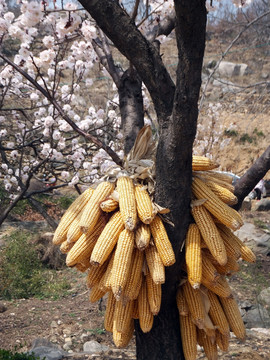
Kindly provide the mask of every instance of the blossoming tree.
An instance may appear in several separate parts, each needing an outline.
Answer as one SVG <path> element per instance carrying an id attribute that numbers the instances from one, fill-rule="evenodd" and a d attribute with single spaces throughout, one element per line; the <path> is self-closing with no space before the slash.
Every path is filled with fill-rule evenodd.
<path id="1" fill-rule="evenodd" d="M 26 196 L 32 177 L 44 174 L 58 181 L 58 186 L 94 182 L 107 172 L 113 164 L 121 165 L 124 154 L 129 151 L 140 128 L 146 123 L 152 123 L 154 112 L 158 144 L 156 159 L 156 178 L 155 201 L 162 206 L 170 209 L 169 220 L 174 226 L 168 225 L 167 230 L 177 258 L 176 264 L 168 268 L 164 285 L 161 309 L 150 332 L 144 335 L 136 324 L 137 359 L 183 359 L 180 336 L 178 313 L 175 300 L 177 279 L 182 259 L 180 251 L 190 220 L 189 210 L 191 197 L 192 149 L 196 132 L 201 74 L 205 43 L 205 34 L 207 10 L 204 0 L 146 1 L 80 0 L 81 7 L 71 3 L 57 7 L 57 2 L 50 8 L 48 1 L 32 2 L 21 0 L 21 15 L 16 18 L 7 8 L 4 0 L 0 0 L 0 13 L 1 58 L 5 61 L 0 73 L 1 96 L 0 138 L 1 170 L 6 190 L 14 189 L 12 197 L 13 204 Z M 174 30 L 176 34 L 178 62 L 175 82 L 171 77 L 159 51 L 160 42 Z M 97 107 L 94 91 L 89 91 L 93 85 L 92 70 L 100 64 L 110 87 L 106 101 Z M 260 160 L 261 172 L 248 179 L 247 194 L 269 166 L 269 148 Z M 121 53 L 125 61 L 123 67 L 114 61 L 115 48 Z M 17 53 L 11 61 L 6 47 L 11 44 L 11 38 Z M 140 3 L 144 4 L 139 14 L 138 10 Z"/>

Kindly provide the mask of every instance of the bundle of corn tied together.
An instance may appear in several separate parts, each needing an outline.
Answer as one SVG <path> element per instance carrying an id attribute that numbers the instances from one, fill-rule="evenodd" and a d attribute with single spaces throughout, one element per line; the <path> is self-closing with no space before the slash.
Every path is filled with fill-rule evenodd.
<path id="1" fill-rule="evenodd" d="M 158 314 L 161 302 L 161 286 L 165 281 L 165 266 L 169 266 L 175 263 L 175 255 L 168 237 L 162 220 L 158 213 L 163 213 L 167 211 L 153 202 L 154 186 L 154 161 L 155 145 L 152 141 L 152 132 L 150 127 L 146 126 L 140 132 L 132 149 L 125 160 L 122 169 L 116 166 L 110 169 L 95 189 L 90 188 L 83 192 L 73 203 L 63 216 L 54 235 L 53 244 L 60 244 L 60 249 L 63 253 L 67 253 L 66 262 L 67 266 L 74 267 L 81 271 L 88 271 L 87 278 L 87 284 L 90 289 L 90 301 L 95 302 L 108 293 L 105 317 L 105 329 L 113 333 L 113 339 L 117 347 L 125 347 L 133 335 L 134 327 L 134 319 L 139 319 L 141 330 L 148 333 L 152 328 L 154 316 Z"/>
<path id="2" fill-rule="evenodd" d="M 180 284 L 177 293 L 177 304 L 179 312 L 183 348 L 186 360 L 195 360 L 197 355 L 197 344 L 203 347 L 206 357 L 211 360 L 218 359 L 218 348 L 223 351 L 227 351 L 229 346 L 230 330 L 239 340 L 245 340 L 245 329 L 237 303 L 233 296 L 232 291 L 226 278 L 239 270 L 238 260 L 241 259 L 253 263 L 256 259 L 254 253 L 232 232 L 242 227 L 243 223 L 240 214 L 229 206 L 237 203 L 237 199 L 233 193 L 234 189 L 231 176 L 213 170 L 218 166 L 208 158 L 193 156 L 193 175 L 192 188 L 193 200 L 191 204 L 191 211 L 194 221 L 189 227 L 185 242 L 185 262 L 182 270 Z"/>
<path id="3" fill-rule="evenodd" d="M 175 264 L 175 256 L 160 215 L 169 212 L 154 202 L 155 174 L 154 156 L 155 148 L 150 127 L 144 127 L 139 133 L 134 146 L 126 158 L 122 168 L 116 166 L 110 169 L 95 189 L 90 187 L 77 198 L 63 216 L 55 233 L 53 242 L 60 245 L 60 250 L 67 254 L 66 261 L 67 266 L 74 267 L 83 272 L 87 271 L 87 284 L 90 289 L 90 302 L 96 302 L 108 293 L 104 324 L 106 330 L 112 332 L 114 342 L 117 347 L 127 346 L 134 332 L 134 319 L 138 319 L 143 332 L 149 332 L 152 328 L 154 317 L 159 313 L 162 293 L 161 286 L 165 281 L 165 267 Z M 192 188 L 194 199 L 190 207 L 195 222 L 190 225 L 185 243 L 186 258 L 176 298 L 180 316 L 181 334 L 186 360 L 196 359 L 197 343 L 204 347 L 206 355 L 209 359 L 216 359 L 217 345 L 224 351 L 228 348 L 230 329 L 242 340 L 245 332 L 238 308 L 225 277 L 240 269 L 236 261 L 240 256 L 247 261 L 255 261 L 254 255 L 231 231 L 239 228 L 242 224 L 241 216 L 229 206 L 236 203 L 230 177 L 212 170 L 217 166 L 209 158 L 193 156 L 193 177 Z"/>

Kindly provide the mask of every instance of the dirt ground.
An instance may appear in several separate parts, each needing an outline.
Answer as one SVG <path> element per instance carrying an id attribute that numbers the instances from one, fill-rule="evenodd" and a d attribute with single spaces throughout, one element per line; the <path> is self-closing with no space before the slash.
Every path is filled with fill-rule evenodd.
<path id="1" fill-rule="evenodd" d="M 28 351 L 34 339 L 39 338 L 45 338 L 58 345 L 62 348 L 70 337 L 72 342 L 71 349 L 74 353 L 68 357 L 76 360 L 89 359 L 114 359 L 118 358 L 129 359 L 136 359 L 134 338 L 126 350 L 116 349 L 111 334 L 104 330 L 103 320 L 106 300 L 101 303 L 91 304 L 88 300 L 88 290 L 85 283 L 85 274 L 80 273 L 73 269 L 64 269 L 63 271 L 72 285 L 67 296 L 58 300 L 43 300 L 35 298 L 1 302 L 8 309 L 0 315 L 0 348 L 11 349 L 17 348 L 21 352 Z M 257 254 L 257 264 L 241 264 L 241 272 L 231 277 L 230 282 L 236 296 L 239 301 L 249 300 L 253 304 L 262 286 L 266 283 L 265 287 L 270 284 L 270 256 Z M 248 330 L 246 342 L 242 343 L 232 336 L 229 353 L 221 353 L 219 359 L 232 359 L 251 360 L 270 359 L 270 337 L 253 331 Z M 111 350 L 104 355 L 95 357 L 78 353 L 83 351 L 83 343 L 91 340 L 95 340 L 103 344 L 108 345 Z M 270 224 L 270 214 L 263 213 L 245 212 L 244 217 L 246 221 L 253 222 L 258 219 L 265 224 Z M 204 353 L 199 350 L 197 359 L 205 359 Z"/>

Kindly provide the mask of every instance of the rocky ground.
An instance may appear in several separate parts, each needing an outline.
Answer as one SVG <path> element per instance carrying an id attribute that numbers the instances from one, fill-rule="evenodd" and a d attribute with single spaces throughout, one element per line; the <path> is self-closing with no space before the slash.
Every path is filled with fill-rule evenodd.
<path id="1" fill-rule="evenodd" d="M 42 350 L 47 349 L 53 355 L 49 359 L 72 359 L 76 360 L 89 359 L 135 359 L 135 340 L 133 339 L 127 349 L 116 349 L 110 334 L 104 331 L 103 320 L 106 298 L 103 303 L 95 304 L 90 304 L 88 300 L 88 290 L 85 284 L 85 274 L 79 273 L 72 269 L 63 269 L 72 286 L 66 297 L 56 300 L 40 299 L 36 298 L 7 301 L 1 301 L 0 314 L 0 348 L 11 349 L 17 348 L 21 352 L 29 351 L 34 348 L 38 352 L 42 344 Z M 257 255 L 257 264 L 241 264 L 241 272 L 231 277 L 230 282 L 240 306 L 243 317 L 248 329 L 246 342 L 242 343 L 232 336 L 229 353 L 220 353 L 220 359 L 270 359 L 270 322 L 269 313 L 270 299 L 270 212 L 247 211 L 243 213 L 245 224 L 238 235 L 253 248 Z M 199 347 L 198 352 L 198 359 L 205 359 L 204 355 Z M 95 354 L 90 354 L 91 350 Z"/>

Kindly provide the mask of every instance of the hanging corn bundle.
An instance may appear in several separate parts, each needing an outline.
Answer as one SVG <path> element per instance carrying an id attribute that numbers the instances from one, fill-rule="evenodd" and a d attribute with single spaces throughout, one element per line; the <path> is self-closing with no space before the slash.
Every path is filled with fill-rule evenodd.
<path id="1" fill-rule="evenodd" d="M 194 223 L 190 224 L 185 241 L 185 262 L 183 266 L 183 276 L 177 292 L 177 304 L 179 312 L 183 348 L 186 360 L 195 360 L 197 356 L 197 344 L 203 347 L 206 357 L 213 360 L 218 358 L 218 348 L 223 351 L 227 351 L 229 346 L 230 330 L 239 339 L 243 341 L 245 337 L 245 329 L 237 303 L 233 296 L 232 291 L 226 277 L 240 270 L 237 261 L 240 258 L 251 263 L 256 261 L 254 253 L 232 232 L 241 226 L 243 222 L 238 212 L 234 210 L 229 206 L 237 203 L 237 199 L 233 193 L 232 177 L 213 170 L 217 166 L 210 160 L 204 157 L 193 156 L 193 175 L 192 188 L 193 200 L 191 204 L 191 213 L 193 217 Z"/>
<path id="2" fill-rule="evenodd" d="M 165 267 L 173 265 L 177 261 L 160 215 L 169 211 L 160 207 L 153 201 L 155 184 L 154 161 L 155 146 L 150 127 L 144 127 L 139 133 L 132 149 L 125 160 L 123 168 L 113 167 L 95 189 L 90 188 L 78 197 L 63 216 L 55 233 L 53 242 L 60 246 L 60 250 L 67 254 L 66 261 L 67 266 L 75 267 L 80 271 L 87 271 L 87 285 L 90 289 L 89 301 L 94 302 L 108 294 L 104 325 L 106 330 L 113 333 L 113 339 L 117 347 L 127 346 L 134 332 L 134 319 L 138 319 L 143 332 L 149 332 L 152 328 L 154 317 L 159 313 L 162 294 L 161 286 L 165 281 Z M 213 170 L 218 166 L 206 157 L 193 156 L 192 168 L 193 172 L 191 213 L 195 222 L 190 225 L 185 242 L 185 263 L 182 267 L 186 274 L 177 293 L 177 305 L 179 310 L 183 349 L 187 360 L 196 359 L 197 343 L 204 347 L 206 355 L 209 359 L 216 359 L 218 347 L 224 351 L 228 348 L 230 328 L 240 340 L 245 338 L 245 331 L 237 305 L 225 276 L 232 274 L 239 269 L 237 261 L 241 256 L 243 260 L 255 262 L 255 255 L 232 232 L 240 227 L 243 222 L 239 214 L 229 206 L 237 202 L 237 198 L 233 195 L 233 187 L 230 177 Z"/>

